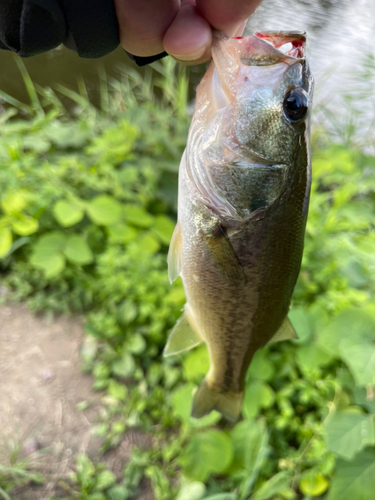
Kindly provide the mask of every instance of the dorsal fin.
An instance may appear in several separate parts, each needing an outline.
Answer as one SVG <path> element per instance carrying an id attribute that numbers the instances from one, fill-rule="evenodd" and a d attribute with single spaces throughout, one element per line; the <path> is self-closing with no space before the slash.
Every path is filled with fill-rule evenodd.
<path id="1" fill-rule="evenodd" d="M 285 340 L 299 339 L 298 338 L 298 336 L 294 329 L 294 328 L 289 319 L 287 315 L 282 324 L 273 337 L 269 340 L 268 344 L 279 342 Z"/>
<path id="2" fill-rule="evenodd" d="M 191 326 L 187 316 L 186 307 L 185 305 L 185 310 L 181 316 L 172 330 L 168 338 L 167 343 L 164 349 L 163 355 L 166 357 L 172 355 L 188 350 L 196 346 L 202 342 L 202 340 L 200 337 Z"/>
<path id="3" fill-rule="evenodd" d="M 181 259 L 182 245 L 182 239 L 181 230 L 178 222 L 177 221 L 172 237 L 169 249 L 167 261 L 168 261 L 168 274 L 170 282 L 171 283 L 180 275 L 181 271 L 182 263 Z"/>

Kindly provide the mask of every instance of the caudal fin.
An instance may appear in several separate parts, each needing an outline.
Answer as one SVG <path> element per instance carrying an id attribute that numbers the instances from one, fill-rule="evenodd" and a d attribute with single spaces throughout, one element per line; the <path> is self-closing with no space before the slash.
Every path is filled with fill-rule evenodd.
<path id="1" fill-rule="evenodd" d="M 243 397 L 243 392 L 238 393 L 230 392 L 222 393 L 215 389 L 209 387 L 205 379 L 204 379 L 198 389 L 193 401 L 191 415 L 196 418 L 200 418 L 214 410 L 216 410 L 222 414 L 224 418 L 233 422 L 237 421 L 241 410 L 241 405 Z"/>

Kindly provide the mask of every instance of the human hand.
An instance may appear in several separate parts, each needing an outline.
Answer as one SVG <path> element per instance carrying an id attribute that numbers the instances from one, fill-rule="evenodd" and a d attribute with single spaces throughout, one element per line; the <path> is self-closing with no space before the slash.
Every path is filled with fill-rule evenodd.
<path id="1" fill-rule="evenodd" d="M 120 40 L 123 47 L 126 51 L 134 55 L 144 57 L 155 55 L 165 51 L 183 64 L 197 64 L 209 60 L 211 56 L 212 33 L 211 27 L 222 31 L 229 36 L 240 36 L 245 27 L 247 19 L 255 10 L 262 0 L 180 0 L 118 0 L 114 0 L 120 29 Z"/>

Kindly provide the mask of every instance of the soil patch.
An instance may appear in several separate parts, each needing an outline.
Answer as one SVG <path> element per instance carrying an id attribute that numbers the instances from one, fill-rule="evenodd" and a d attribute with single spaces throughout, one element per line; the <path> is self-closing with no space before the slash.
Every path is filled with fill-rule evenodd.
<path id="1" fill-rule="evenodd" d="M 74 318 L 60 317 L 56 320 L 33 316 L 26 307 L 17 306 L 0 306 L 0 464 L 8 465 L 12 450 L 19 448 L 22 456 L 36 457 L 37 468 L 47 477 L 48 482 L 41 487 L 27 487 L 12 493 L 12 498 L 27 500 L 41 500 L 60 495 L 58 479 L 65 476 L 72 468 L 76 454 L 85 452 L 93 459 L 106 460 L 110 468 L 116 472 L 120 473 L 131 452 L 131 445 L 138 441 L 136 433 L 128 435 L 118 448 L 105 457 L 100 456 L 100 440 L 91 434 L 91 427 L 95 423 L 100 405 L 100 395 L 92 390 L 92 377 L 81 372 L 80 348 L 84 335 L 81 320 Z M 85 412 L 77 408 L 77 404 L 83 401 L 90 403 Z M 144 491 L 139 498 L 150 498 L 150 491 Z"/>

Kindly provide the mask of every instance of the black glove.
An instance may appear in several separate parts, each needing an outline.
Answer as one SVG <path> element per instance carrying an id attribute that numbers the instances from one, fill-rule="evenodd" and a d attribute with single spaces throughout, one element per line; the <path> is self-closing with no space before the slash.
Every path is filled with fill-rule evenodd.
<path id="1" fill-rule="evenodd" d="M 115 50 L 119 44 L 119 29 L 113 0 L 59 0 L 0 0 L 0 48 L 13 51 L 22 57 L 29 57 L 53 49 L 62 43 L 68 48 L 78 53 L 79 57 L 90 58 L 96 58 L 101 57 Z M 163 57 L 168 54 L 164 53 L 148 57 L 128 56 L 140 66 L 150 63 Z"/>

